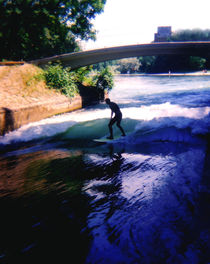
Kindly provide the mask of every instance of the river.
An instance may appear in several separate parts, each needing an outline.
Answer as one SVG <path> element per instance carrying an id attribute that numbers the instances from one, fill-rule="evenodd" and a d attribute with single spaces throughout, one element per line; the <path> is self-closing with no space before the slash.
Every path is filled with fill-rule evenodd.
<path id="1" fill-rule="evenodd" d="M 110 99 L 119 104 L 123 114 L 122 126 L 128 135 L 109 144 L 99 144 L 92 140 L 108 135 L 108 123 L 111 112 L 107 105 L 103 103 L 84 109 L 29 124 L 0 138 L 0 263 L 49 263 L 53 261 L 60 263 L 114 264 L 119 263 L 157 264 L 161 263 L 184 264 L 210 263 L 209 174 L 210 170 L 209 153 L 210 111 L 210 76 L 115 76 L 115 86 L 109 95 Z M 115 126 L 113 135 L 118 136 L 120 132 Z"/>

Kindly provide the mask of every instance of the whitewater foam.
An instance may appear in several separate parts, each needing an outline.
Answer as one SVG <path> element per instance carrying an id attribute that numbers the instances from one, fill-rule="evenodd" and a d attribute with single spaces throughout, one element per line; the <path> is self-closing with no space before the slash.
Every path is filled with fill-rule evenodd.
<path id="1" fill-rule="evenodd" d="M 122 124 L 127 131 L 133 129 L 133 124 L 131 127 L 131 122 L 125 121 L 129 119 L 138 121 L 134 130 L 145 131 L 157 130 L 166 127 L 176 127 L 180 129 L 190 128 L 193 134 L 206 134 L 209 130 L 209 119 L 210 107 L 187 108 L 177 105 L 173 105 L 167 102 L 168 103 L 146 106 L 122 108 L 123 116 Z M 31 123 L 5 135 L 0 137 L 0 144 L 10 144 L 13 142 L 24 142 L 47 137 L 51 137 L 57 134 L 65 132 L 71 127 L 79 123 L 80 124 L 76 130 L 78 135 L 81 134 L 78 129 L 81 129 L 84 138 L 87 130 L 89 137 L 92 133 L 97 135 L 98 130 L 101 134 L 105 130 L 107 130 L 107 125 L 110 114 L 110 109 L 106 107 L 102 108 L 90 109 L 76 111 L 71 113 L 65 114 L 42 120 L 38 122 Z M 101 129 L 98 126 L 97 121 L 98 119 Z M 87 123 L 87 122 L 95 120 L 94 122 Z M 70 136 L 71 131 L 70 131 L 68 136 Z M 103 119 L 103 122 L 99 121 Z"/>
<path id="2" fill-rule="evenodd" d="M 196 119 L 200 119 L 203 118 L 210 113 L 210 107 L 189 108 L 182 107 L 178 105 L 174 105 L 168 102 L 165 102 L 167 103 L 148 106 L 134 107 L 123 109 L 123 116 L 129 118 L 141 120 L 151 120 L 155 118 L 166 117 L 175 117 L 179 116 L 180 117 L 184 117 Z"/>

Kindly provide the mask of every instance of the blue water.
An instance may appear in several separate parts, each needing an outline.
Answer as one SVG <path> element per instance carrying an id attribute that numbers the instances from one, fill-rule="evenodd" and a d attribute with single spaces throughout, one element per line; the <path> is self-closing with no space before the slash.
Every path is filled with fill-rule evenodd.
<path id="1" fill-rule="evenodd" d="M 210 263 L 209 226 L 209 171 L 210 91 L 210 76 L 115 76 L 115 88 L 109 94 L 110 99 L 119 104 L 123 114 L 122 125 L 128 137 L 117 139 L 109 144 L 96 143 L 92 140 L 108 135 L 108 124 L 111 110 L 104 103 L 63 115 L 57 116 L 27 125 L 0 138 L 0 166 L 0 206 L 1 210 L 0 229 L 0 263 L 47 263 L 54 260 L 60 263 L 141 263 L 145 264 L 170 263 Z M 115 126 L 114 135 L 119 136 L 120 132 Z"/>

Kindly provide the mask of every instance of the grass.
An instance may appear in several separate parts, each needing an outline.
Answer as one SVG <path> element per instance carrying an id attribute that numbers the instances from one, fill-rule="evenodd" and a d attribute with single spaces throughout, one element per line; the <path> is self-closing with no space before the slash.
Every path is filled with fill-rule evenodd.
<path id="1" fill-rule="evenodd" d="M 20 107 L 24 106 L 29 105 L 36 102 L 42 101 L 49 100 L 54 97 L 58 96 L 59 97 L 63 97 L 60 92 L 48 88 L 43 78 L 36 77 L 42 75 L 43 70 L 36 66 L 29 64 L 23 64 L 25 65 L 11 66 L 0 66 L 0 107 Z"/>

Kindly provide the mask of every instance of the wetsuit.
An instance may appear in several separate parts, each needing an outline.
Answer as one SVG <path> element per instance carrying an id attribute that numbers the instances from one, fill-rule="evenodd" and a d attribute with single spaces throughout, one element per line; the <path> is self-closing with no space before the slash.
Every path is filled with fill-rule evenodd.
<path id="1" fill-rule="evenodd" d="M 119 107 L 116 103 L 112 102 L 110 102 L 109 106 L 112 112 L 111 115 L 111 119 L 109 124 L 113 125 L 116 121 L 117 122 L 117 126 L 118 124 L 119 126 L 122 119 L 122 114 Z M 113 114 L 114 112 L 115 114 L 114 118 L 112 118 Z"/>
<path id="2" fill-rule="evenodd" d="M 117 122 L 117 125 L 120 130 L 121 130 L 122 134 L 122 136 L 125 136 L 125 133 L 123 129 L 120 124 L 122 119 L 122 114 L 119 107 L 116 103 L 110 101 L 109 104 L 109 106 L 112 112 L 111 113 L 111 119 L 108 126 L 109 127 L 110 135 L 108 138 L 112 139 L 113 137 L 113 132 L 112 127 L 115 122 Z M 113 113 L 115 113 L 115 115 L 112 119 Z"/>

